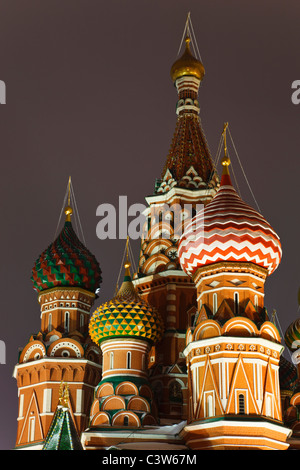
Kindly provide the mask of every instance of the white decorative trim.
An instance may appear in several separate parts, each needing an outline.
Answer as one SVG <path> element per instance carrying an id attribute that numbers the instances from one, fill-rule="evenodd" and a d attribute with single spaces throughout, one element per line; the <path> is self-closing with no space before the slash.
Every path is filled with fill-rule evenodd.
<path id="1" fill-rule="evenodd" d="M 241 337 L 221 336 L 215 336 L 217 337 L 207 338 L 203 339 L 189 343 L 183 352 L 187 356 L 193 350 L 198 347 L 204 347 L 208 345 L 212 345 L 217 342 L 219 344 L 235 344 L 239 345 L 241 342 Z M 278 352 L 279 356 L 284 349 L 283 345 L 278 343 L 272 342 L 264 338 L 258 336 L 256 337 L 243 337 L 242 340 L 244 344 L 249 344 L 251 345 L 257 343 L 265 347 L 266 348 L 270 348 Z"/>
<path id="2" fill-rule="evenodd" d="M 77 357 L 80 358 L 81 356 L 80 348 L 73 343 L 66 341 L 61 341 L 56 345 L 55 345 L 51 351 L 50 356 L 51 357 L 53 357 L 56 351 L 64 347 L 67 348 L 69 348 L 75 352 Z"/>

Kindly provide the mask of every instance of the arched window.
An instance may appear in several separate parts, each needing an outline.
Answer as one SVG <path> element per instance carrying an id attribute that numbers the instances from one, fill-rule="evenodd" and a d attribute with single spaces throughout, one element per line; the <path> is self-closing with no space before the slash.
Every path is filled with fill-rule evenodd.
<path id="1" fill-rule="evenodd" d="M 113 369 L 114 367 L 114 354 L 112 351 L 110 354 L 110 369 Z"/>
<path id="2" fill-rule="evenodd" d="M 29 442 L 31 442 L 35 440 L 35 417 L 30 417 L 29 420 L 29 429 L 28 434 L 29 434 L 28 438 Z"/>
<path id="3" fill-rule="evenodd" d="M 126 414 L 126 416 L 124 416 L 124 423 L 123 421 L 124 426 L 128 426 L 129 424 L 129 418 Z"/>
<path id="4" fill-rule="evenodd" d="M 130 369 L 131 367 L 131 352 L 127 352 L 127 369 Z"/>
<path id="5" fill-rule="evenodd" d="M 52 314 L 50 313 L 48 317 L 48 331 L 50 332 L 52 329 Z"/>
<path id="6" fill-rule="evenodd" d="M 169 385 L 169 398 L 170 402 L 173 402 L 181 404 L 183 403 L 183 397 L 182 393 L 181 384 L 180 383 L 176 381 L 172 381 Z"/>
<path id="7" fill-rule="evenodd" d="M 80 329 L 83 329 L 84 325 L 84 314 L 81 314 L 80 317 Z"/>
<path id="8" fill-rule="evenodd" d="M 217 295 L 215 292 L 213 295 L 213 314 L 217 313 L 218 307 L 218 300 Z"/>
<path id="9" fill-rule="evenodd" d="M 258 297 L 256 294 L 254 297 L 254 306 L 257 311 L 258 305 Z"/>
<path id="10" fill-rule="evenodd" d="M 213 396 L 210 394 L 209 396 L 208 394 L 207 401 L 207 417 L 211 417 L 214 416 L 213 400 Z"/>
<path id="11" fill-rule="evenodd" d="M 239 312 L 239 294 L 240 293 L 236 292 L 234 294 L 234 313 L 236 316 Z"/>
<path id="12" fill-rule="evenodd" d="M 238 404 L 239 414 L 245 414 L 245 398 L 244 394 L 239 394 L 238 399 Z"/>
<path id="13" fill-rule="evenodd" d="M 271 397 L 269 394 L 266 398 L 266 416 L 271 417 L 272 417 L 272 402 Z"/>
<path id="14" fill-rule="evenodd" d="M 64 321 L 64 328 L 66 332 L 69 332 L 70 316 L 69 312 L 65 312 Z"/>

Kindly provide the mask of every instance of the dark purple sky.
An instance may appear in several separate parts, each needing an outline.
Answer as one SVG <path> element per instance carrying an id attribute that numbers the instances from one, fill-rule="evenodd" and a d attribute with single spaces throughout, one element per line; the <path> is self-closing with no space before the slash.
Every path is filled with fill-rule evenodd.
<path id="1" fill-rule="evenodd" d="M 97 305 L 113 296 L 125 240 L 100 241 L 96 235 L 96 207 L 102 203 L 116 204 L 120 195 L 128 195 L 129 203 L 144 202 L 144 197 L 153 193 L 155 178 L 160 177 L 169 148 L 176 121 L 175 106 L 177 96 L 169 75 L 171 65 L 175 60 L 189 9 L 206 73 L 199 97 L 203 127 L 212 153 L 216 153 L 224 121 L 229 121 L 230 130 L 247 176 L 262 212 L 282 238 L 283 260 L 278 270 L 267 280 L 265 301 L 269 312 L 276 308 L 283 332 L 299 315 L 297 301 L 299 283 L 299 191 L 300 107 L 291 103 L 291 83 L 300 78 L 299 41 L 300 4 L 293 0 L 227 1 L 123 0 L 6 0 L 0 2 L 0 77 L 7 85 L 7 104 L 0 106 L 1 210 L 1 340 L 6 342 L 7 364 L 0 366 L 0 449 L 14 447 L 17 427 L 17 387 L 12 375 L 18 356 L 18 348 L 25 346 L 31 334 L 38 332 L 40 327 L 40 310 L 30 279 L 32 266 L 39 255 L 53 239 L 62 205 L 68 179 L 71 175 L 87 246 L 98 258 L 103 270 L 103 286 Z M 229 141 L 229 150 L 243 199 L 255 206 Z M 134 245 L 137 256 L 139 244 Z"/>

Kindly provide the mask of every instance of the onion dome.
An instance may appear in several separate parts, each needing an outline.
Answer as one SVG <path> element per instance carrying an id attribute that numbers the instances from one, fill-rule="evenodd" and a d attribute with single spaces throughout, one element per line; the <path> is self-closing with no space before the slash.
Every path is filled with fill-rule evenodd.
<path id="1" fill-rule="evenodd" d="M 161 339 L 163 331 L 163 321 L 158 311 L 147 302 L 141 298 L 136 291 L 131 279 L 130 272 L 130 265 L 127 261 L 125 265 L 125 275 L 124 280 L 116 296 L 111 300 L 100 306 L 93 314 L 90 320 L 89 327 L 89 332 L 93 341 L 98 344 L 105 340 L 122 337 L 143 339 L 153 344 Z"/>
<path id="2" fill-rule="evenodd" d="M 69 204 L 65 210 L 66 218 L 64 226 L 61 232 L 54 242 L 39 256 L 33 268 L 31 279 L 33 283 L 34 289 L 38 292 L 56 287 L 80 287 L 96 294 L 99 289 L 102 280 L 100 267 L 96 259 L 78 238 L 72 226 L 71 220 L 72 210 Z"/>
<path id="3" fill-rule="evenodd" d="M 298 319 L 291 323 L 287 329 L 285 335 L 285 341 L 286 345 L 291 351 L 295 351 L 299 349 L 300 347 L 300 318 L 298 318 Z M 300 307 L 300 290 L 299 288 L 298 295 L 298 304 Z"/>
<path id="4" fill-rule="evenodd" d="M 180 77 L 187 76 L 192 76 L 197 78 L 201 81 L 205 74 L 205 70 L 203 64 L 192 55 L 190 48 L 190 39 L 188 36 L 185 40 L 186 45 L 185 50 L 182 56 L 172 65 L 171 70 L 171 77 L 174 83 Z"/>
<path id="5" fill-rule="evenodd" d="M 218 262 L 250 262 L 265 268 L 270 275 L 279 265 L 282 254 L 280 241 L 278 236 L 261 214 L 242 201 L 232 185 L 228 169 L 230 161 L 226 155 L 222 162 L 224 168 L 219 190 L 211 202 L 207 204 L 205 208 L 199 211 L 188 225 L 179 242 L 178 253 L 182 269 L 191 276 L 195 274 L 198 268 Z"/>
<path id="6" fill-rule="evenodd" d="M 292 351 L 294 351 L 300 348 L 300 318 L 290 324 L 286 331 L 285 336 L 285 342 L 288 348 Z"/>

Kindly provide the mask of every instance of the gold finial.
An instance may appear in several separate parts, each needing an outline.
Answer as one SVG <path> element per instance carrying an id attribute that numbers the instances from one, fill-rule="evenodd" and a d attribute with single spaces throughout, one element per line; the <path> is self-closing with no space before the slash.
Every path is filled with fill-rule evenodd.
<path id="1" fill-rule="evenodd" d="M 224 144 L 224 156 L 221 163 L 222 163 L 223 169 L 223 174 L 229 174 L 228 168 L 231 162 L 230 163 L 230 159 L 227 154 L 227 142 L 226 133 L 228 126 L 228 122 L 224 123 L 224 128 L 222 133 Z"/>
<path id="2" fill-rule="evenodd" d="M 126 247 L 126 258 L 124 266 L 125 270 L 125 276 L 130 276 L 130 269 L 131 263 L 129 261 L 129 252 L 128 254 L 129 246 L 129 236 L 127 236 Z"/>
<path id="3" fill-rule="evenodd" d="M 185 41 L 188 45 L 190 42 L 190 26 L 191 18 L 191 14 L 192 13 L 188 12 L 186 21 L 185 26 L 186 36 Z"/>
<path id="4" fill-rule="evenodd" d="M 63 382 L 61 382 L 59 392 L 59 405 L 63 406 L 64 407 L 68 407 L 69 397 L 69 391 L 68 384 Z"/>
<path id="5" fill-rule="evenodd" d="M 71 221 L 71 217 L 73 213 L 73 210 L 71 206 L 70 207 L 71 191 L 71 176 L 69 177 L 68 188 L 68 201 L 67 205 L 65 209 L 66 221 L 69 222 Z"/>

